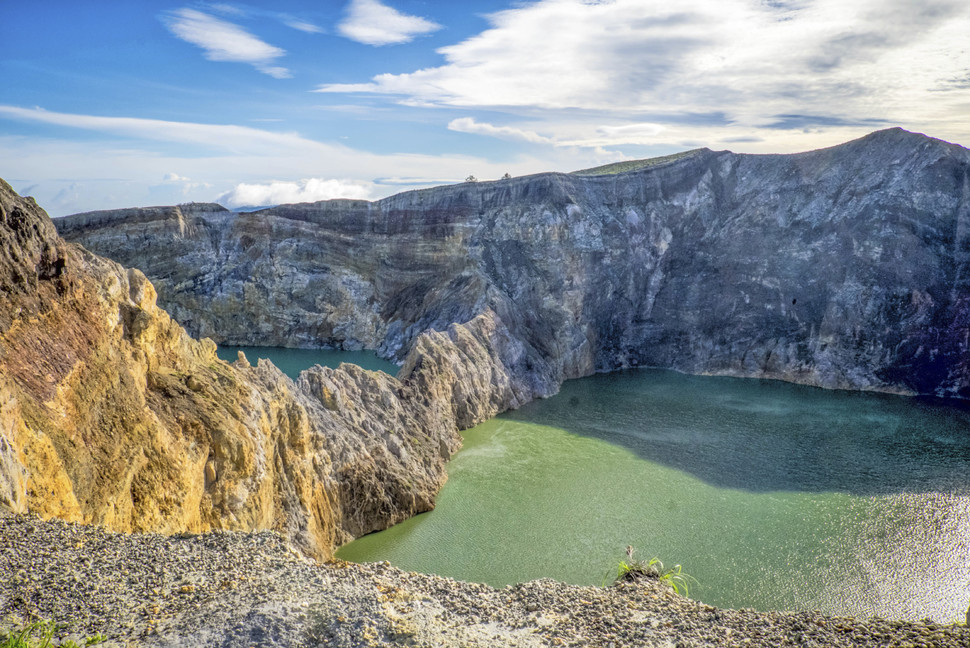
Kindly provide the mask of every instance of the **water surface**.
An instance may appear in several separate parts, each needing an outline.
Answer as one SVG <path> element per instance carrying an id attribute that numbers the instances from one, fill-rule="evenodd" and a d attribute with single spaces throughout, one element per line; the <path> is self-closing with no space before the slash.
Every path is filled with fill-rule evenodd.
<path id="1" fill-rule="evenodd" d="M 818 609 L 835 614 L 952 621 L 963 618 L 970 594 L 970 414 L 964 408 L 894 396 L 828 391 L 769 381 L 685 376 L 667 371 L 645 370 L 596 376 L 566 383 L 559 395 L 506 414 L 464 433 L 465 445 L 448 466 L 450 478 L 440 494 L 436 510 L 342 547 L 337 556 L 354 561 L 387 560 L 401 568 L 502 585 L 546 576 L 580 584 L 602 584 L 630 544 L 641 558 L 658 557 L 667 564 L 680 563 L 697 581 L 690 595 L 712 605 L 763 609 Z"/>
<path id="2" fill-rule="evenodd" d="M 947 621 L 962 619 L 970 596 L 970 414 L 965 407 L 885 395 L 827 391 L 771 381 L 686 376 L 666 371 L 644 370 L 596 376 L 566 383 L 558 396 L 533 403 L 463 433 L 465 445 L 449 465 L 450 479 L 441 492 L 436 510 L 345 546 L 337 554 L 348 561 L 387 560 L 402 568 L 500 585 L 547 577 L 585 585 L 607 582 L 629 543 L 643 559 L 657 556 L 668 564 L 680 563 L 696 580 L 691 596 L 717 606 L 763 609 L 821 609 L 827 613 Z M 336 366 L 345 361 L 396 374 L 397 367 L 372 353 L 241 347 L 251 362 L 266 356 L 292 377 L 311 365 Z M 234 361 L 238 347 L 222 347 L 219 356 Z"/>
<path id="3" fill-rule="evenodd" d="M 243 351 L 250 363 L 255 364 L 258 358 L 269 358 L 281 371 L 295 380 L 300 372 L 314 365 L 318 365 L 335 368 L 345 362 L 358 365 L 367 370 L 382 371 L 394 376 L 399 368 L 394 364 L 377 356 L 373 351 L 347 351 L 324 349 L 298 349 L 275 347 L 218 346 L 217 355 L 228 362 L 234 362 L 238 356 L 238 351 Z"/>

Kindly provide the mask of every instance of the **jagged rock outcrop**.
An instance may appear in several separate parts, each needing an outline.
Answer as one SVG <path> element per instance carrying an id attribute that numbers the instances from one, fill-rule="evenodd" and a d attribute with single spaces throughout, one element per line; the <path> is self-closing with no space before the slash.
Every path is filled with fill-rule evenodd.
<path id="1" fill-rule="evenodd" d="M 553 393 L 562 380 L 621 367 L 651 365 L 691 372 L 778 378 L 829 387 L 970 396 L 968 257 L 970 250 L 970 152 L 961 147 L 893 128 L 837 147 L 794 155 L 742 155 L 703 149 L 621 173 L 550 174 L 409 192 L 375 202 L 329 201 L 234 215 L 214 206 L 84 214 L 57 221 L 63 236 L 126 264 L 140 266 L 158 285 L 162 302 L 190 331 L 232 344 L 368 347 L 400 360 L 427 328 L 440 330 L 489 310 L 498 315 L 521 352 L 511 375 L 535 396 Z"/>
<path id="2" fill-rule="evenodd" d="M 297 382 L 302 391 L 313 396 L 326 410 L 318 416 L 354 433 L 354 437 L 373 440 L 367 446 L 370 455 L 361 460 L 346 461 L 335 467 L 345 501 L 355 502 L 353 510 L 345 509 L 344 524 L 353 538 L 386 526 L 385 521 L 400 522 L 412 512 L 431 509 L 436 490 L 421 489 L 418 493 L 429 499 L 392 506 L 400 498 L 414 497 L 413 493 L 401 490 L 399 482 L 409 478 L 398 471 L 401 465 L 419 473 L 442 475 L 442 463 L 459 448 L 455 431 L 476 425 L 505 410 L 526 403 L 531 394 L 516 382 L 510 367 L 517 351 L 499 319 L 488 312 L 463 325 L 453 325 L 445 332 L 422 335 L 396 378 L 380 372 L 368 372 L 354 365 L 342 365 L 338 370 L 318 366 L 303 372 Z"/>
<path id="3" fill-rule="evenodd" d="M 421 339 L 397 378 L 347 365 L 337 369 L 313 369 L 294 382 L 265 360 L 253 367 L 243 358 L 231 365 L 217 358 L 212 340 L 194 340 L 156 304 L 156 291 L 140 270 L 129 270 L 59 238 L 49 218 L 31 199 L 21 198 L 0 180 L 0 507 L 127 531 L 196 532 L 214 529 L 276 529 L 309 555 L 325 559 L 337 545 L 431 508 L 444 478 L 444 463 L 460 444 L 456 429 L 473 425 L 526 398 L 510 369 L 520 351 L 492 313 Z M 192 210 L 161 211 L 144 216 L 148 225 L 171 217 L 161 228 L 190 234 Z"/>

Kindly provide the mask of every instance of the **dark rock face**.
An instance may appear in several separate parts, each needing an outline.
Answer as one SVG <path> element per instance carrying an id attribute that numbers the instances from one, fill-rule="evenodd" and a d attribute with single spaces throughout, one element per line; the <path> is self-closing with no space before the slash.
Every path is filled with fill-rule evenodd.
<path id="1" fill-rule="evenodd" d="M 652 365 L 692 372 L 778 378 L 822 386 L 970 397 L 970 295 L 967 264 L 970 252 L 970 152 L 961 147 L 893 128 L 832 148 L 794 155 L 746 155 L 700 150 L 665 163 L 614 175 L 546 174 L 487 183 L 469 183 L 401 194 L 377 202 L 329 201 L 233 215 L 214 205 L 81 214 L 56 221 L 62 236 L 145 272 L 158 288 L 160 303 L 193 333 L 231 344 L 367 347 L 401 360 L 422 332 L 468 321 L 491 311 L 506 328 L 511 373 L 525 398 L 552 394 L 562 380 L 622 367 Z"/>

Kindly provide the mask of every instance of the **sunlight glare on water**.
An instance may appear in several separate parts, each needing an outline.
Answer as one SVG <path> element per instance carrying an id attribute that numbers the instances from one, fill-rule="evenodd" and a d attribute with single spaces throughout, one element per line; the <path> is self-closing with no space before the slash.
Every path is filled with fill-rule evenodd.
<path id="1" fill-rule="evenodd" d="M 565 384 L 560 394 L 509 413 L 466 432 L 464 449 L 453 459 L 436 510 L 341 548 L 339 557 L 354 561 L 387 560 L 399 567 L 499 585 L 546 577 L 582 584 L 600 584 L 609 579 L 627 543 L 637 548 L 637 556 L 678 563 L 699 582 L 691 590 L 692 597 L 713 605 L 763 609 L 816 609 L 835 614 L 949 621 L 963 618 L 970 594 L 970 417 L 964 408 L 892 396 L 827 391 L 767 381 L 685 376 L 665 371 L 643 370 L 591 377 Z"/>
<path id="2" fill-rule="evenodd" d="M 342 547 L 337 556 L 354 561 L 387 560 L 399 567 L 501 586 L 547 576 L 572 583 L 600 585 L 610 581 L 628 543 L 636 547 L 636 557 L 680 564 L 696 581 L 690 596 L 716 606 L 767 610 L 818 609 L 831 614 L 948 621 L 963 620 L 970 597 L 970 413 L 966 407 L 886 395 L 828 391 L 769 381 L 686 376 L 656 369 L 594 376 L 564 384 L 560 395 L 528 405 L 464 432 L 464 447 L 449 464 L 449 477 L 434 511 Z M 347 361 L 394 374 L 398 368 L 371 353 L 243 348 L 251 362 L 266 356 L 292 377 L 315 363 L 331 367 Z M 237 348 L 219 348 L 220 357 L 234 361 Z"/>

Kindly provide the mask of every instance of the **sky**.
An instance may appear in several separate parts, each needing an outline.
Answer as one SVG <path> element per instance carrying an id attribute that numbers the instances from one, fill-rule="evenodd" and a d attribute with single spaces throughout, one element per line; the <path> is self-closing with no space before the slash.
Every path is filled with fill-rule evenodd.
<path id="1" fill-rule="evenodd" d="M 22 195 L 31 195 L 53 216 L 103 209 L 213 201 L 234 208 L 339 198 L 375 199 L 418 187 L 552 171 L 566 172 L 620 160 L 657 156 L 700 147 L 748 153 L 791 153 L 838 144 L 886 127 L 899 127 L 970 146 L 970 4 L 964 0 L 283 0 L 260 2 L 0 0 L 0 176 Z"/>

